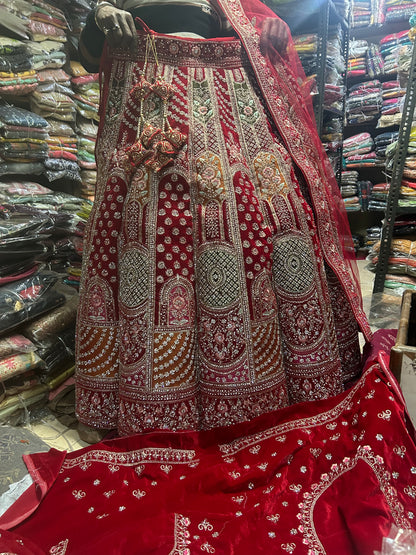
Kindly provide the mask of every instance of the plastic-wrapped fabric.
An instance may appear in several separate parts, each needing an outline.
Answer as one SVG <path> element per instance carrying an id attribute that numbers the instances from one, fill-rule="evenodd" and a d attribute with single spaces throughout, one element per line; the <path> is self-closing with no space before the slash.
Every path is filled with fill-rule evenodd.
<path id="1" fill-rule="evenodd" d="M 0 221 L 0 238 L 2 239 L 21 236 L 43 231 L 44 230 L 50 227 L 50 218 L 47 216 L 38 216 L 31 219 L 26 218 L 24 219 L 8 220 Z"/>
<path id="2" fill-rule="evenodd" d="M 40 128 L 48 128 L 48 123 L 45 118 L 42 117 L 35 113 L 25 109 L 14 106 L 6 105 L 0 105 L 0 125 L 5 124 L 20 126 Z"/>
<path id="3" fill-rule="evenodd" d="M 79 299 L 78 294 L 75 293 L 61 306 L 51 311 L 40 318 L 35 320 L 25 327 L 23 331 L 24 335 L 31 340 L 39 343 L 51 337 L 55 337 L 65 330 L 70 327 L 74 329 Z"/>
<path id="4" fill-rule="evenodd" d="M 0 239 L 0 265 L 16 262 L 33 256 L 34 260 L 39 260 L 50 251 L 53 250 L 50 242 L 45 241 L 45 236 L 39 235 L 27 235 L 29 236 Z"/>
<path id="5" fill-rule="evenodd" d="M 14 354 L 4 358 L 0 359 L 0 381 L 5 381 L 20 374 L 44 365 L 44 361 L 39 356 L 36 352 L 24 353 Z"/>
<path id="6" fill-rule="evenodd" d="M 10 161 L 6 162 L 0 163 L 0 176 L 17 174 L 20 175 L 40 175 L 44 172 L 44 167 L 43 163 L 37 161 L 33 162 L 15 162 Z"/>
<path id="7" fill-rule="evenodd" d="M 75 352 L 75 324 L 65 330 L 59 335 L 48 341 L 44 341 L 44 344 L 39 348 L 37 352 L 40 358 L 43 360 L 44 364 L 40 372 L 41 381 L 44 383 L 54 375 L 60 372 L 63 367 L 69 363 L 73 363 Z"/>
<path id="8" fill-rule="evenodd" d="M 58 280 L 58 275 L 46 272 L 39 272 L 29 278 L 10 284 L 6 286 L 0 287 L 0 333 L 4 333 L 9 332 L 25 322 L 30 321 L 38 316 L 63 304 L 66 300 L 65 295 L 58 290 L 55 286 Z"/>
<path id="9" fill-rule="evenodd" d="M 27 353 L 35 351 L 36 347 L 34 343 L 28 338 L 23 335 L 19 334 L 15 334 L 7 337 L 0 338 L 0 360 L 8 356 L 19 353 Z"/>
<path id="10" fill-rule="evenodd" d="M 0 382 L 0 402 L 6 397 L 17 395 L 23 391 L 29 390 L 41 383 L 41 378 L 38 372 L 38 369 L 30 369 L 7 380 L 3 382 Z"/>

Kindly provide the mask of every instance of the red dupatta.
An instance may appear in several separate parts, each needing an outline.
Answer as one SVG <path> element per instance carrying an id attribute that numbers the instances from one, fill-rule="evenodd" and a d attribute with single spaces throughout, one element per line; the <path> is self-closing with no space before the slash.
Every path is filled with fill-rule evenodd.
<path id="1" fill-rule="evenodd" d="M 242 42 L 252 65 L 254 72 L 275 124 L 281 135 L 294 161 L 302 172 L 308 187 L 316 217 L 316 221 L 321 247 L 326 261 L 338 277 L 346 293 L 361 329 L 367 340 L 371 339 L 372 334 L 363 310 L 358 271 L 348 219 L 335 176 L 316 129 L 308 85 L 288 27 L 273 11 L 258 0 L 217 0 Z M 261 54 L 259 45 L 262 25 L 265 19 L 270 17 L 277 18 L 287 28 L 288 44 L 286 54 L 280 54 L 275 51 L 273 63 Z"/>

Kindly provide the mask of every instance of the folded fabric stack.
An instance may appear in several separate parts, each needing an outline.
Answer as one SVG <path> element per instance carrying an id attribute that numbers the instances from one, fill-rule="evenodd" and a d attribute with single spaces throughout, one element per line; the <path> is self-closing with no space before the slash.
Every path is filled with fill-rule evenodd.
<path id="1" fill-rule="evenodd" d="M 363 82 L 350 87 L 346 103 L 347 120 L 349 124 L 354 124 L 368 122 L 378 118 L 379 117 L 382 104 L 382 87 L 379 80 L 373 80 L 371 81 Z"/>
<path id="2" fill-rule="evenodd" d="M 33 65 L 30 50 L 27 44 L 19 40 L 5 37 L 0 37 L 0 95 L 6 98 L 13 96 L 25 96 L 37 88 L 37 75 Z"/>
<path id="3" fill-rule="evenodd" d="M 416 290 L 416 270 L 414 261 L 416 254 L 415 249 L 416 227 L 416 221 L 413 215 L 401 215 L 395 219 L 393 231 L 393 237 L 390 254 L 388 262 L 388 269 L 385 282 L 385 287 L 392 289 L 410 288 Z M 370 264 L 369 269 L 375 271 L 379 253 L 380 244 L 377 240 L 370 252 L 369 257 Z"/>
<path id="4" fill-rule="evenodd" d="M 360 210 L 357 187 L 358 173 L 357 171 L 342 171 L 341 176 L 340 191 L 347 211 L 355 211 Z"/>
<path id="5" fill-rule="evenodd" d="M 386 23 L 398 21 L 407 21 L 415 12 L 415 2 L 411 0 L 385 0 L 385 9 L 386 7 L 385 19 Z"/>
<path id="6" fill-rule="evenodd" d="M 391 242 L 391 247 L 388 260 L 388 273 L 392 275 L 406 275 L 416 277 L 416 242 L 409 239 L 397 238 L 393 238 Z M 379 256 L 380 248 L 380 243 L 378 240 L 372 247 L 369 253 L 368 259 L 370 263 L 368 267 L 370 271 L 375 271 Z"/>
<path id="7" fill-rule="evenodd" d="M 43 118 L 28 110 L 9 105 L 0 105 L 0 175 L 15 174 L 41 174 L 44 168 L 43 161 L 48 157 L 48 122 Z"/>
<path id="8" fill-rule="evenodd" d="M 352 170 L 358 167 L 371 167 L 377 165 L 377 156 L 374 150 L 374 141 L 369 132 L 363 132 L 348 138 L 343 141 L 343 154 L 345 161 L 345 166 L 347 170 Z"/>
<path id="9" fill-rule="evenodd" d="M 373 79 L 382 76 L 384 73 L 384 61 L 379 44 L 371 43 L 369 46 L 366 57 L 366 68 L 368 76 Z"/>
<path id="10" fill-rule="evenodd" d="M 19 182 L 11 181 L 0 182 L 1 215 L 5 221 L 0 225 L 0 236 L 7 240 L 19 238 L 23 245 L 29 241 L 27 250 L 22 247 L 13 259 L 5 260 L 0 268 L 0 276 L 3 280 L 13 273 L 32 270 L 40 264 L 47 264 L 49 268 L 59 272 L 66 283 L 78 287 L 85 226 L 91 209 L 92 203 L 78 197 L 64 193 L 54 192 L 47 188 L 33 182 L 23 181 Z"/>
<path id="11" fill-rule="evenodd" d="M 75 100 L 77 104 L 76 129 L 78 137 L 78 163 L 81 169 L 81 177 L 82 181 L 81 192 L 81 196 L 92 200 L 95 194 L 96 174 L 95 147 L 96 138 L 98 130 L 99 82 L 99 75 L 87 73 L 80 63 L 75 61 L 71 61 L 70 68 L 72 79 L 72 86 L 75 92 Z"/>
<path id="12" fill-rule="evenodd" d="M 37 111 L 44 113 L 50 124 L 49 141 L 48 139 L 49 151 L 49 156 L 45 163 L 46 170 L 45 172 L 50 182 L 62 178 L 67 178 L 75 182 L 80 182 L 81 180 L 79 169 L 77 162 L 77 141 L 75 132 L 71 126 L 65 125 L 65 121 L 59 119 L 60 111 L 56 117 L 52 117 L 43 110 L 37 100 L 45 96 L 54 98 L 57 93 L 70 100 L 73 93 L 70 81 L 70 77 L 62 68 L 56 68 L 52 69 L 39 71 L 39 86 L 32 98 L 32 104 Z"/>
<path id="13" fill-rule="evenodd" d="M 408 146 L 406 154 L 405 165 L 403 170 L 402 181 L 400 191 L 400 197 L 398 201 L 398 206 L 407 208 L 415 206 L 416 184 L 416 127 L 412 127 L 409 138 Z M 393 166 L 394 158 L 397 148 L 397 141 L 398 133 L 392 136 L 393 141 L 386 146 L 386 169 L 391 170 Z"/>
<path id="14" fill-rule="evenodd" d="M 364 246 L 366 249 L 370 249 L 377 241 L 379 241 L 381 234 L 381 227 L 377 226 L 373 226 L 371 227 L 366 229 L 366 233 L 365 237 Z"/>
<path id="15" fill-rule="evenodd" d="M 380 40 L 380 48 L 384 61 L 384 73 L 388 75 L 389 74 L 396 75 L 398 71 L 399 61 L 399 55 L 400 51 L 404 46 L 411 45 L 411 42 L 409 38 L 409 30 L 403 30 L 403 31 L 385 36 L 384 38 Z"/>
<path id="16" fill-rule="evenodd" d="M 74 58 L 73 54 L 77 53 L 78 49 L 78 43 L 80 34 L 91 8 L 95 3 L 90 0 L 59 0 L 59 8 L 65 13 L 68 23 L 67 38 L 67 42 L 69 58 Z"/>
<path id="17" fill-rule="evenodd" d="M 59 276 L 53 272 L 40 271 L 31 276 L 0 287 L 0 304 L 2 316 L 0 320 L 0 423 L 8 422 L 15 424 L 21 423 L 26 416 L 24 412 L 30 410 L 34 405 L 38 407 L 47 405 L 49 393 L 68 379 L 74 372 L 74 343 L 76 314 L 78 303 L 78 294 L 68 287 L 64 287 L 59 280 Z"/>
<path id="18" fill-rule="evenodd" d="M 384 160 L 385 164 L 387 160 L 387 150 L 389 146 L 393 144 L 397 140 L 398 136 L 398 131 L 391 131 L 389 132 L 385 132 L 378 135 L 374 137 L 375 150 L 379 159 Z"/>
<path id="19" fill-rule="evenodd" d="M 350 0 L 334 0 L 333 3 L 337 11 L 343 18 L 347 19 L 349 15 L 350 4 Z"/>
<path id="20" fill-rule="evenodd" d="M 33 67 L 36 71 L 51 69 L 58 69 L 63 67 L 66 61 L 65 43 L 48 39 L 41 42 L 27 41 L 27 47 L 30 53 Z"/>
<path id="21" fill-rule="evenodd" d="M 372 181 L 358 180 L 359 175 L 358 171 L 350 170 L 348 171 L 343 171 L 341 177 L 341 182 L 340 189 L 345 205 L 347 211 L 364 211 L 368 210 L 368 205 L 372 187 Z"/>
<path id="22" fill-rule="evenodd" d="M 369 202 L 368 209 L 374 211 L 385 211 L 387 204 L 387 199 L 389 191 L 389 187 L 390 187 L 389 183 L 384 182 L 380 182 L 373 185 L 371 193 Z"/>
<path id="23" fill-rule="evenodd" d="M 352 0 L 352 27 L 381 26 L 385 20 L 385 8 L 384 4 L 385 0 Z"/>
<path id="24" fill-rule="evenodd" d="M 318 38 L 317 34 L 311 34 L 306 34 L 298 35 L 293 37 L 294 45 L 299 57 L 306 76 L 311 77 L 315 77 L 317 72 L 317 52 Z"/>
<path id="25" fill-rule="evenodd" d="M 66 34 L 67 24 L 64 13 L 57 7 L 43 0 L 31 0 L 31 8 L 30 19 L 27 26 L 32 38 L 36 42 L 41 42 L 47 40 L 51 40 L 59 42 L 66 42 Z"/>
<path id="26" fill-rule="evenodd" d="M 372 12 L 371 8 L 372 0 L 353 0 L 352 5 L 352 17 L 351 26 L 355 28 L 369 26 L 371 23 Z"/>
<path id="27" fill-rule="evenodd" d="M 357 183 L 357 188 L 359 199 L 360 206 L 362 211 L 367 211 L 369 207 L 369 203 L 371 194 L 373 187 L 373 183 L 368 180 L 359 180 Z"/>
<path id="28" fill-rule="evenodd" d="M 64 1 L 47 3 L 42 0 L 17 0 L 4 7 L 27 27 L 29 40 L 25 41 L 0 37 L 0 136 L 0 175 L 14 175 L 13 180 L 0 182 L 0 422 L 26 411 L 35 403 L 47 403 L 49 393 L 73 373 L 75 327 L 84 230 L 91 208 L 91 203 L 77 197 L 53 191 L 34 181 L 16 181 L 19 174 L 25 178 L 44 173 L 51 182 L 62 177 L 79 182 L 78 142 L 75 130 L 76 107 L 70 77 L 62 68 L 67 63 L 65 30 L 67 25 L 60 7 Z M 82 1 L 71 0 L 69 7 L 82 4 L 85 14 L 91 7 Z M 12 105 L 19 96 L 19 107 Z"/>
<path id="29" fill-rule="evenodd" d="M 347 211 L 352 211 L 356 212 L 361 210 L 357 188 L 357 186 L 354 187 L 350 186 L 341 186 L 341 193 L 344 203 L 344 205 Z"/>
<path id="30" fill-rule="evenodd" d="M 413 43 L 409 45 L 405 45 L 399 50 L 398 59 L 398 76 L 400 83 L 403 88 L 406 88 L 408 81 L 412 60 L 413 48 Z"/>
<path id="31" fill-rule="evenodd" d="M 367 73 L 367 64 L 366 62 L 368 49 L 369 47 L 368 41 L 364 40 L 351 40 L 349 43 L 349 48 L 348 65 L 347 76 L 350 77 L 365 76 Z"/>
<path id="32" fill-rule="evenodd" d="M 381 110 L 381 117 L 388 115 L 398 114 L 401 110 L 401 103 L 404 96 L 406 92 L 406 89 L 402 87 L 398 80 L 394 80 L 392 81 L 388 81 L 383 83 L 382 88 L 382 94 L 383 102 Z"/>

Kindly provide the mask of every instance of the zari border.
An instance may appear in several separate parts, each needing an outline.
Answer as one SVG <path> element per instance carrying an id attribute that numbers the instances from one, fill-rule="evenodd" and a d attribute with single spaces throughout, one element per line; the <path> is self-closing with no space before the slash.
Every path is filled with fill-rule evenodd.
<path id="1" fill-rule="evenodd" d="M 219 445 L 219 449 L 223 455 L 229 457 L 246 448 L 264 441 L 276 436 L 281 435 L 299 428 L 302 429 L 312 428 L 332 421 L 336 419 L 351 406 L 351 402 L 356 393 L 363 385 L 369 374 L 377 368 L 379 364 L 375 364 L 369 367 L 354 387 L 349 390 L 345 398 L 340 401 L 336 406 L 327 411 L 311 417 L 288 421 L 258 433 L 238 439 L 226 444 Z"/>
<path id="2" fill-rule="evenodd" d="M 331 472 L 322 474 L 320 482 L 311 485 L 310 491 L 303 494 L 303 501 L 299 505 L 300 511 L 297 516 L 301 522 L 298 530 L 304 535 L 304 542 L 308 545 L 309 549 L 308 553 L 313 553 L 313 555 L 325 555 L 326 552 L 319 538 L 315 528 L 313 515 L 316 504 L 325 491 L 334 484 L 337 479 L 344 474 L 354 469 L 360 459 L 364 461 L 373 471 L 380 485 L 380 489 L 383 494 L 386 501 L 390 508 L 395 523 L 399 528 L 406 529 L 411 529 L 411 525 L 404 515 L 404 509 L 401 503 L 398 501 L 395 488 L 389 484 L 390 474 L 384 467 L 384 460 L 380 455 L 375 455 L 369 446 L 359 446 L 355 458 L 345 457 L 341 464 L 333 464 L 331 467 Z"/>
<path id="3" fill-rule="evenodd" d="M 82 468 L 86 468 L 92 463 L 99 463 L 123 466 L 133 466 L 139 463 L 153 463 L 168 462 L 172 464 L 184 464 L 197 462 L 195 458 L 196 454 L 194 450 L 190 450 L 167 448 L 144 448 L 136 450 L 112 453 L 105 450 L 93 450 L 74 458 L 67 458 L 62 465 L 61 470 L 69 469 L 78 466 Z"/>
<path id="4" fill-rule="evenodd" d="M 174 538 L 175 542 L 174 547 L 169 553 L 169 555 L 190 555 L 191 552 L 188 546 L 191 543 L 189 539 L 190 534 L 189 533 L 188 528 L 191 523 L 189 519 L 180 514 L 175 513 L 174 534 Z"/>

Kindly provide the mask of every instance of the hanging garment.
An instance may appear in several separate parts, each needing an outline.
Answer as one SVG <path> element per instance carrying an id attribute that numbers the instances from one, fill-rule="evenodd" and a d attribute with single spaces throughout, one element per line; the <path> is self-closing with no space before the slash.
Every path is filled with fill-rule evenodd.
<path id="1" fill-rule="evenodd" d="M 153 45 L 146 54 L 147 33 L 138 32 L 138 47 L 134 55 L 124 52 L 107 53 L 103 63 L 101 127 L 97 144 L 98 179 L 95 206 L 89 220 L 84 251 L 84 269 L 77 338 L 77 410 L 80 421 L 101 428 L 117 428 L 122 435 L 155 428 L 196 429 L 236 423 L 297 401 L 322 399 L 338 393 L 359 372 L 360 356 L 357 335 L 358 322 L 368 332 L 360 300 L 341 248 L 335 211 L 344 201 L 330 187 L 319 140 L 302 102 L 297 82 L 282 61 L 279 72 L 264 65 L 258 48 L 249 43 L 259 38 L 236 1 L 225 6 L 250 55 L 257 77 L 239 40 L 231 37 L 208 41 L 153 35 Z"/>

